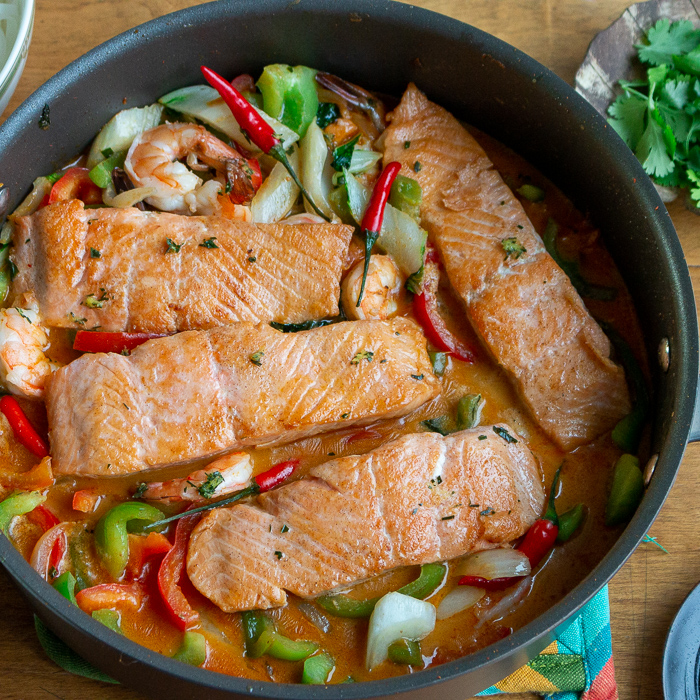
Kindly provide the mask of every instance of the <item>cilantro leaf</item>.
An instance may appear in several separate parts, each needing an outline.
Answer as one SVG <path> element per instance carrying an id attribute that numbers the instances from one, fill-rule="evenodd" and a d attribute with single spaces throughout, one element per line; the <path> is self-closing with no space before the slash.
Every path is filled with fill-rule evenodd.
<path id="1" fill-rule="evenodd" d="M 663 102 L 657 102 L 657 108 L 663 120 L 671 129 L 675 138 L 676 142 L 685 143 L 691 129 L 693 122 L 693 117 L 682 110 L 676 109 L 669 106 Z"/>
<path id="2" fill-rule="evenodd" d="M 629 94 L 618 97 L 608 110 L 610 117 L 608 121 L 618 134 L 632 150 L 635 150 L 644 132 L 644 119 L 648 106 L 648 100 L 635 94 Z"/>
<path id="3" fill-rule="evenodd" d="M 675 153 L 675 140 L 669 126 L 665 124 L 657 109 L 652 111 L 643 134 L 635 150 L 635 154 L 642 164 L 647 173 L 655 177 L 663 177 L 674 170 L 673 156 L 667 150 L 668 145 L 673 144 L 673 149 Z"/>
<path id="4" fill-rule="evenodd" d="M 690 182 L 696 185 L 696 187 L 690 187 L 690 196 L 692 201 L 700 203 L 700 173 L 697 172 L 691 169 L 688 169 L 686 174 Z"/>
<path id="5" fill-rule="evenodd" d="M 698 47 L 685 55 L 673 55 L 673 61 L 674 67 L 678 70 L 696 76 L 700 76 L 700 47 Z"/>
<path id="6" fill-rule="evenodd" d="M 662 85 L 660 96 L 660 100 L 677 109 L 683 109 L 689 100 L 690 81 L 686 79 L 677 79 L 673 80 L 669 80 Z"/>
<path id="7" fill-rule="evenodd" d="M 658 21 L 647 33 L 648 45 L 636 45 L 640 60 L 653 65 L 659 65 L 671 63 L 673 56 L 689 53 L 700 44 L 700 31 L 695 30 L 691 22 L 687 20 L 671 23 L 669 19 L 665 18 Z"/>

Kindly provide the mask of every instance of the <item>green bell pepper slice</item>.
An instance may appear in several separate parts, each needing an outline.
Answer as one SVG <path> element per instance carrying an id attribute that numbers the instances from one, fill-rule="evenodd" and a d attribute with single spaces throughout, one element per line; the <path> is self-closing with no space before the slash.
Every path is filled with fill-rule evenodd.
<path id="1" fill-rule="evenodd" d="M 73 604 L 77 606 L 77 603 L 75 595 L 76 579 L 71 572 L 66 571 L 53 581 L 52 586 L 65 598 Z"/>
<path id="2" fill-rule="evenodd" d="M 94 533 L 97 550 L 105 566 L 110 574 L 115 580 L 119 580 L 124 573 L 128 559 L 129 551 L 127 524 L 131 521 L 139 520 L 151 523 L 157 522 L 163 518 L 163 513 L 158 509 L 147 504 L 134 502 L 125 502 L 116 506 L 106 513 L 98 522 Z"/>
<path id="3" fill-rule="evenodd" d="M 579 503 L 567 511 L 562 514 L 558 515 L 559 527 L 556 541 L 560 543 L 566 542 L 572 537 L 582 524 L 585 518 L 585 509 L 583 504 Z"/>
<path id="4" fill-rule="evenodd" d="M 206 638 L 201 634 L 196 632 L 186 631 L 184 635 L 181 645 L 172 657 L 175 660 L 195 666 L 202 666 L 206 660 Z"/>
<path id="5" fill-rule="evenodd" d="M 27 514 L 45 501 L 47 496 L 41 492 L 37 491 L 26 492 L 16 491 L 0 503 L 0 531 L 7 535 L 11 521 L 16 516 Z"/>
<path id="6" fill-rule="evenodd" d="M 420 644 L 417 641 L 403 638 L 391 644 L 388 648 L 388 657 L 393 663 L 413 666 L 421 664 L 422 660 Z"/>
<path id="7" fill-rule="evenodd" d="M 641 500 L 644 494 L 644 480 L 638 458 L 629 454 L 623 454 L 615 464 L 612 484 L 605 511 L 605 524 L 610 527 L 614 527 L 630 520 Z"/>
<path id="8" fill-rule="evenodd" d="M 120 615 L 116 610 L 108 609 L 102 609 L 92 612 L 92 618 L 96 620 L 113 631 L 119 634 L 123 634 L 120 624 Z"/>
<path id="9" fill-rule="evenodd" d="M 330 675 L 335 667 L 335 660 L 328 654 L 323 652 L 307 658 L 304 662 L 302 680 L 302 684 L 317 684 L 319 685 L 327 683 Z"/>
<path id="10" fill-rule="evenodd" d="M 339 617 L 354 618 L 365 618 L 370 616 L 381 596 L 365 600 L 357 600 L 341 594 L 330 596 L 321 596 L 315 600 L 324 610 Z M 419 599 L 425 599 L 430 595 L 443 583 L 447 570 L 447 565 L 442 563 L 432 563 L 421 566 L 421 572 L 418 578 L 410 583 L 398 589 L 399 593 Z"/>
<path id="11" fill-rule="evenodd" d="M 259 611 L 245 611 L 242 615 L 246 652 L 251 658 L 258 658 L 266 654 L 279 659 L 291 661 L 302 661 L 318 650 L 318 644 L 307 641 L 295 641 L 281 634 L 276 630 L 274 622 L 266 615 Z"/>
<path id="12" fill-rule="evenodd" d="M 420 206 L 422 202 L 422 189 L 417 180 L 401 175 L 397 175 L 392 185 L 389 200 L 389 204 L 399 210 L 407 214 L 417 221 L 420 221 Z"/>
<path id="13" fill-rule="evenodd" d="M 319 104 L 315 78 L 317 71 L 305 66 L 298 66 L 294 67 L 282 64 L 272 64 L 265 67 L 261 76 L 257 83 L 258 88 L 262 94 L 264 111 L 303 137 L 312 121 L 316 118 Z"/>
<path id="14" fill-rule="evenodd" d="M 101 188 L 106 188 L 112 184 L 112 172 L 115 167 L 122 167 L 128 151 L 119 151 L 111 155 L 96 165 L 89 171 L 88 175 L 95 185 Z"/>

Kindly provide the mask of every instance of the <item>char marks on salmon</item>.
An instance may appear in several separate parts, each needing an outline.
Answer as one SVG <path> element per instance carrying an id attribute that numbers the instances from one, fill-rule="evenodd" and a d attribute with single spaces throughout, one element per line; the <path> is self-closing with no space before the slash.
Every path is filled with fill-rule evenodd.
<path id="1" fill-rule="evenodd" d="M 55 372 L 45 391 L 54 470 L 58 474 L 101 476 L 128 474 L 164 465 L 190 462 L 248 446 L 287 442 L 320 432 L 406 415 L 439 393 L 439 384 L 432 371 L 424 337 L 414 322 L 398 317 L 390 321 L 343 322 L 299 333 L 282 333 L 264 324 L 241 323 L 206 331 L 191 331 L 151 341 L 136 348 L 129 357 L 116 354 L 86 354 Z"/>
<path id="2" fill-rule="evenodd" d="M 187 566 L 189 578 L 201 593 L 227 612 L 285 605 L 288 591 L 302 597 L 313 597 L 401 566 L 447 560 L 514 540 L 525 533 L 540 514 L 544 499 L 538 467 L 533 455 L 521 440 L 510 443 L 495 433 L 492 426 L 485 426 L 443 437 L 434 433 L 408 434 L 361 456 L 341 457 L 311 470 L 306 478 L 259 496 L 257 501 L 212 511 L 203 517 L 190 539 Z M 501 425 L 512 436 L 517 435 L 509 426 Z"/>
<path id="3" fill-rule="evenodd" d="M 478 143 L 452 115 L 426 98 L 414 85 L 410 85 L 393 115 L 385 136 L 385 162 L 400 161 L 403 173 L 420 181 L 423 192 L 420 218 L 436 244 L 452 286 L 464 302 L 469 319 L 488 350 L 505 371 L 543 430 L 562 448 L 568 451 L 609 431 L 631 408 L 623 370 L 610 359 L 610 344 L 567 277 L 545 250 L 544 245 L 522 208 Z"/>
<path id="4" fill-rule="evenodd" d="M 296 323 L 338 314 L 339 285 L 353 228 L 334 224 L 304 224 L 295 226 L 239 222 L 220 217 L 196 217 L 157 212 L 143 212 L 135 208 L 104 208 L 87 210 L 78 199 L 45 207 L 32 216 L 18 218 L 15 229 L 13 260 L 19 271 L 12 284 L 11 297 L 33 290 L 41 315 L 48 326 L 75 328 L 160 333 L 211 328 L 239 321 Z"/>

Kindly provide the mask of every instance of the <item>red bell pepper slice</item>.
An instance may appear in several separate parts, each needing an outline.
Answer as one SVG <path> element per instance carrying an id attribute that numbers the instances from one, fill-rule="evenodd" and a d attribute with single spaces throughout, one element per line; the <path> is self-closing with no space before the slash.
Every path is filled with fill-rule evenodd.
<path id="1" fill-rule="evenodd" d="M 94 512 L 99 501 L 100 497 L 96 489 L 83 489 L 75 492 L 72 501 L 72 509 L 84 513 L 90 513 Z"/>
<path id="2" fill-rule="evenodd" d="M 27 518 L 41 527 L 44 532 L 46 532 L 56 525 L 60 523 L 59 518 L 51 511 L 43 505 L 38 505 L 35 509 L 28 514 Z"/>
<path id="3" fill-rule="evenodd" d="M 427 338 L 438 350 L 449 353 L 459 360 L 470 363 L 475 361 L 474 351 L 466 344 L 460 340 L 448 329 L 439 313 L 437 298 L 437 292 L 439 280 L 439 269 L 436 263 L 426 263 L 425 267 L 421 294 L 415 295 L 413 306 L 415 315 Z"/>
<path id="4" fill-rule="evenodd" d="M 71 167 L 64 174 L 53 186 L 48 198 L 48 204 L 75 199 L 80 199 L 86 204 L 102 204 L 102 191 L 89 177 L 87 168 L 77 167 Z"/>
<path id="5" fill-rule="evenodd" d="M 129 607 L 138 610 L 143 604 L 147 595 L 147 591 L 143 584 L 136 582 L 130 583 L 111 583 L 101 584 L 76 592 L 76 601 L 79 607 L 88 614 L 104 608 Z"/>
<path id="6" fill-rule="evenodd" d="M 49 449 L 47 444 L 40 436 L 29 421 L 24 412 L 15 398 L 6 394 L 0 400 L 0 410 L 5 416 L 10 424 L 16 439 L 34 454 L 41 458 L 49 456 Z"/>
<path id="7" fill-rule="evenodd" d="M 173 546 L 165 535 L 156 532 L 152 532 L 145 536 L 137 536 L 131 535 L 129 538 L 129 557 L 126 569 L 129 579 L 138 579 L 142 577 L 146 563 L 151 559 L 160 555 L 167 554 Z"/>
<path id="8" fill-rule="evenodd" d="M 104 352 L 120 353 L 131 350 L 151 339 L 166 337 L 170 334 L 140 333 L 105 332 L 93 331 L 87 331 L 79 330 L 76 334 L 73 346 L 74 350 L 93 353 Z"/>
<path id="9" fill-rule="evenodd" d="M 191 533 L 201 517 L 198 513 L 179 519 L 175 532 L 175 542 L 162 561 L 158 573 L 158 589 L 173 622 L 182 632 L 199 620 L 199 615 L 190 605 L 182 591 L 179 582 L 185 571 L 187 548 Z"/>

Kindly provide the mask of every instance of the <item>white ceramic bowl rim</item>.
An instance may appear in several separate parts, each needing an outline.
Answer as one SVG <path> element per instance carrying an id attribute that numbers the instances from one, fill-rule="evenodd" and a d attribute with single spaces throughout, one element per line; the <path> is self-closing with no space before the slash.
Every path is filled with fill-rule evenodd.
<path id="1" fill-rule="evenodd" d="M 34 11 L 35 0 L 18 0 L 21 7 L 21 14 L 18 32 L 8 59 L 0 72 L 0 89 L 2 88 L 10 75 L 13 71 L 15 66 L 20 58 L 24 43 L 32 27 L 32 19 Z"/>

